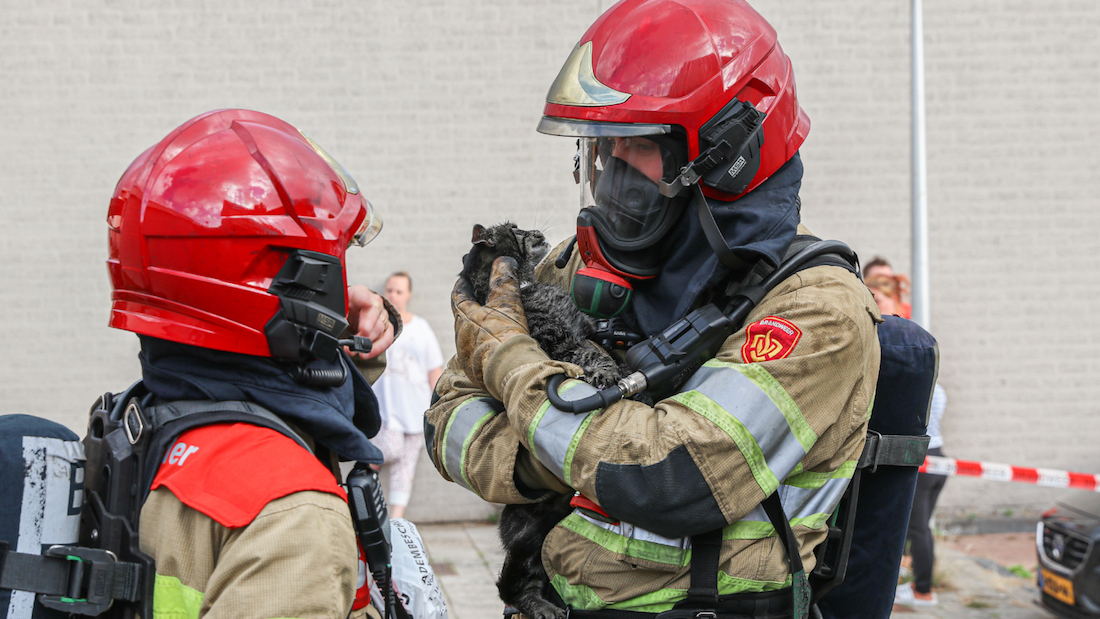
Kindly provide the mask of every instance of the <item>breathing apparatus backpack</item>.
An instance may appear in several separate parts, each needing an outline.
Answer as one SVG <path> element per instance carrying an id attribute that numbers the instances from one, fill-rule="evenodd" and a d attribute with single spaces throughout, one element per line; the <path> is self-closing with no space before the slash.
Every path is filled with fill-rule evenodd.
<path id="1" fill-rule="evenodd" d="M 880 370 L 866 442 L 852 479 L 828 525 L 827 539 L 815 549 L 816 565 L 811 574 L 805 574 L 797 543 L 776 491 L 761 503 L 778 535 L 788 557 L 792 575 L 792 614 L 795 619 L 810 617 L 884 618 L 890 615 L 919 466 L 924 462 L 929 439 L 926 433 L 932 393 L 938 372 L 938 347 L 934 338 L 915 322 L 887 315 L 877 329 L 881 352 Z M 577 413 L 601 408 L 645 390 L 655 400 L 676 392 L 701 365 L 714 356 L 727 338 L 740 328 L 752 310 L 775 285 L 801 270 L 824 265 L 839 266 L 859 276 L 858 258 L 846 244 L 799 234 L 776 269 L 760 263 L 743 280 L 728 284 L 722 309 L 715 303 L 698 308 L 660 333 L 628 349 L 626 360 L 634 372 L 615 385 L 575 402 L 562 399 L 557 393 L 565 375 L 551 377 L 546 394 L 556 408 Z M 671 610 L 656 616 L 660 619 L 684 619 L 723 616 L 715 611 L 718 604 L 717 579 L 722 529 L 692 537 L 691 581 L 687 599 Z M 577 614 L 615 619 L 616 610 Z"/>
<path id="2" fill-rule="evenodd" d="M 154 560 L 139 548 L 138 525 L 141 507 L 167 450 L 186 431 L 206 425 L 242 422 L 275 430 L 310 450 L 298 435 L 276 415 L 250 402 L 185 401 L 153 404 L 151 395 L 140 380 L 121 394 L 106 393 L 91 408 L 87 434 L 82 443 L 73 432 L 53 422 L 25 415 L 0 415 L 0 619 L 37 619 L 81 615 L 125 618 L 153 616 Z M 367 553 L 367 562 L 381 590 L 389 591 L 389 544 L 386 511 L 375 472 L 357 469 L 349 476 L 349 502 L 356 530 Z M 405 617 L 390 594 L 387 616 Z"/>

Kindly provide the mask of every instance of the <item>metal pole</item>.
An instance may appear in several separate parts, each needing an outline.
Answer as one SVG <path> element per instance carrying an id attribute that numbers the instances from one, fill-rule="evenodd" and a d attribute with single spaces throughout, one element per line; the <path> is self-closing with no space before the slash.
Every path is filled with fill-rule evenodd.
<path id="1" fill-rule="evenodd" d="M 922 0 L 912 0 L 911 36 L 912 40 L 912 201 L 911 247 L 912 253 L 912 319 L 927 330 L 931 331 L 929 300 L 928 254 L 928 232 L 925 115 L 924 94 L 924 56 L 923 45 Z"/>

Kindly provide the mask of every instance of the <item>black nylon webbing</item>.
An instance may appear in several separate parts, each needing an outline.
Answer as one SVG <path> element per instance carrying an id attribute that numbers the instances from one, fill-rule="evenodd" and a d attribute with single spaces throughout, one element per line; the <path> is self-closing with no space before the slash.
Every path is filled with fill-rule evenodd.
<path id="1" fill-rule="evenodd" d="M 66 558 L 13 552 L 3 552 L 3 559 L 0 565 L 0 588 L 24 591 L 51 596 L 78 597 L 85 595 L 86 582 L 69 582 L 74 572 L 74 561 Z M 101 591 L 111 599 L 130 601 L 136 601 L 140 594 L 140 565 L 127 562 L 97 562 L 85 561 L 85 577 L 90 581 L 100 582 L 100 577 L 110 590 Z"/>
<path id="2" fill-rule="evenodd" d="M 722 540 L 722 529 L 717 529 L 706 533 L 691 536 L 692 550 L 690 573 L 690 584 L 684 604 L 692 608 L 715 608 L 718 602 L 718 593 L 717 576 L 720 564 L 720 555 Z"/>
<path id="3" fill-rule="evenodd" d="M 5 552 L 0 579 L 0 588 L 33 592 L 48 595 L 62 596 L 67 594 L 70 569 L 69 561 L 64 559 L 12 552 Z"/>

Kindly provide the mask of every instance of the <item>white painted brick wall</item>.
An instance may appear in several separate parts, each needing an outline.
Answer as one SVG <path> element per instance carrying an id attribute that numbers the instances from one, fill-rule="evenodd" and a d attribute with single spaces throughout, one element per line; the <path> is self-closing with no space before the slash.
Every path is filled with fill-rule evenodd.
<path id="1" fill-rule="evenodd" d="M 350 169 L 387 222 L 381 237 L 349 260 L 351 279 L 378 286 L 392 270 L 407 269 L 417 281 L 412 309 L 432 322 L 447 355 L 453 351 L 448 296 L 473 224 L 512 218 L 523 227 L 542 226 L 554 240 L 570 234 L 577 200 L 570 177 L 572 142 L 535 133 L 545 91 L 586 26 L 611 3 L 606 0 L 411 0 L 404 2 L 267 1 L 9 0 L 0 5 L 0 204 L 4 269 L 0 316 L 2 411 L 47 415 L 80 431 L 91 400 L 105 390 L 120 390 L 138 376 L 136 337 L 106 328 L 109 307 L 104 216 L 112 187 L 130 160 L 182 121 L 209 108 L 246 107 L 273 113 L 303 129 Z M 1100 121 L 1095 110 L 1100 93 L 1100 4 L 1090 1 L 925 0 L 932 320 L 942 351 L 941 379 L 951 399 L 944 425 L 947 452 L 956 457 L 1098 472 L 1095 445 L 1100 432 L 1100 278 L 1094 257 L 1100 247 Z M 903 0 L 758 0 L 753 4 L 775 25 L 797 73 L 800 97 L 814 124 L 805 147 L 804 220 L 819 235 L 847 240 L 864 258 L 884 254 L 902 271 L 909 270 L 909 3 Z M 1040 507 L 1058 491 L 962 479 L 952 481 L 940 502 L 946 506 L 980 509 Z M 438 484 L 422 466 L 427 494 L 409 515 L 430 520 L 459 500 L 458 515 L 485 511 L 453 485 Z"/>

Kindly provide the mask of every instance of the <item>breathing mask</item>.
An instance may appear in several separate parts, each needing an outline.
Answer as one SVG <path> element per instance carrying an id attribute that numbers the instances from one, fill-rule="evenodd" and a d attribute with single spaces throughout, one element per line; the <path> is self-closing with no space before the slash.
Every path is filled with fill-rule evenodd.
<path id="1" fill-rule="evenodd" d="M 629 302 L 632 289 L 631 280 L 651 279 L 659 272 L 663 251 L 659 245 L 682 215 L 688 196 L 669 197 L 661 192 L 658 182 L 676 177 L 686 158 L 686 143 L 666 134 L 651 134 L 604 137 L 583 137 L 578 140 L 575 177 L 581 188 L 581 208 L 577 222 L 577 247 L 586 266 L 578 271 L 573 281 L 572 292 L 575 303 L 582 311 L 598 318 L 611 318 L 619 315 Z"/>

